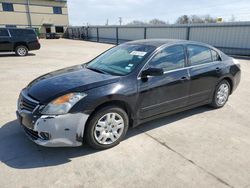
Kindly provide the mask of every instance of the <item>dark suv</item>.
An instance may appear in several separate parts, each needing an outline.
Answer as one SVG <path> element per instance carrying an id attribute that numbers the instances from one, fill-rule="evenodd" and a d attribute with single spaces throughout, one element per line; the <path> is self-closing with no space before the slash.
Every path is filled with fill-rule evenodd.
<path id="1" fill-rule="evenodd" d="M 28 51 L 41 49 L 40 48 L 40 44 L 37 36 L 34 30 L 32 29 L 9 28 L 8 28 L 0 28 L 0 52 L 14 52 L 19 56 L 26 56 L 28 53 Z"/>

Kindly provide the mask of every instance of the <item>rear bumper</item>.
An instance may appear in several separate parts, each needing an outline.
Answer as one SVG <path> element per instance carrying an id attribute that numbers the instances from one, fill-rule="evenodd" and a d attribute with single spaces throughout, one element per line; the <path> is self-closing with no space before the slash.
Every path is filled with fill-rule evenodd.
<path id="1" fill-rule="evenodd" d="M 28 44 L 28 47 L 30 51 L 35 50 L 39 50 L 41 47 L 40 43 L 38 42 L 32 42 Z"/>
<path id="2" fill-rule="evenodd" d="M 240 82 L 241 78 L 241 71 L 239 71 L 234 77 L 234 86 L 232 91 L 236 90 L 236 89 L 238 86 Z"/>
<path id="3" fill-rule="evenodd" d="M 34 142 L 39 145 L 49 147 L 72 147 L 81 146 L 82 144 L 83 137 L 85 125 L 89 115 L 81 113 L 73 114 L 69 114 L 53 116 L 47 116 L 43 115 L 40 117 L 33 116 L 31 112 L 25 111 L 17 111 L 17 115 L 18 119 L 24 130 L 27 136 Z"/>

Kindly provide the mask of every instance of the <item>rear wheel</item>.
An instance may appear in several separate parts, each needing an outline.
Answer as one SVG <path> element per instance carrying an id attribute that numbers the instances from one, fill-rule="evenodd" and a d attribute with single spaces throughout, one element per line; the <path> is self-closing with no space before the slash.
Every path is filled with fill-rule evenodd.
<path id="1" fill-rule="evenodd" d="M 120 142 L 125 136 L 128 129 L 129 122 L 127 113 L 121 108 L 120 107 L 112 106 L 107 106 L 97 111 L 91 118 L 86 128 L 85 133 L 85 138 L 87 143 L 92 147 L 96 149 L 106 149 L 110 148 L 119 144 Z"/>
<path id="2" fill-rule="evenodd" d="M 224 80 L 220 82 L 217 86 L 213 97 L 213 102 L 212 100 L 211 106 L 215 108 L 219 108 L 223 107 L 226 103 L 229 97 L 230 92 L 231 88 L 229 82 L 226 80 Z"/>
<path id="3" fill-rule="evenodd" d="M 26 56 L 28 54 L 28 50 L 26 46 L 20 45 L 21 46 L 17 46 L 15 49 L 15 51 L 16 55 L 21 56 Z"/>

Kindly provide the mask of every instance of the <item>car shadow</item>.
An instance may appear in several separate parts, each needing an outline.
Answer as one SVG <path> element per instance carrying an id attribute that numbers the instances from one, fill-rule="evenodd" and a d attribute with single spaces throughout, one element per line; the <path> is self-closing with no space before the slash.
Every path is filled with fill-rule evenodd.
<path id="1" fill-rule="evenodd" d="M 61 165 L 70 162 L 72 158 L 81 157 L 94 154 L 97 152 L 102 152 L 91 148 L 85 144 L 81 147 L 65 148 L 48 148 L 36 145 L 27 138 L 19 124 L 17 120 L 14 120 L 3 125 L 0 129 L 0 161 L 10 167 L 18 169 L 27 169 L 44 167 Z M 166 117 L 158 119 L 142 124 L 135 128 L 128 131 L 126 138 L 124 142 L 129 138 L 162 126 L 167 126 L 176 121 L 198 114 L 211 110 L 211 108 L 205 106 L 190 110 Z"/>
<path id="2" fill-rule="evenodd" d="M 18 56 L 14 53 L 9 52 L 11 53 L 2 53 L 1 51 L 0 55 L 0 59 L 2 57 L 21 57 L 19 56 Z M 37 54 L 32 53 L 28 53 L 25 57 L 30 56 L 34 56 Z"/>

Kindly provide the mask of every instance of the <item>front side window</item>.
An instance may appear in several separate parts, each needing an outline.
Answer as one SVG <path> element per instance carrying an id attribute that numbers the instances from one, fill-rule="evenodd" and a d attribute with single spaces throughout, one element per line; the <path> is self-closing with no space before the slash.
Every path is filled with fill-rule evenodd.
<path id="1" fill-rule="evenodd" d="M 189 61 L 192 66 L 195 65 L 196 65 L 212 62 L 213 60 L 212 61 L 211 50 L 208 48 L 203 46 L 195 45 L 188 45 L 187 48 Z"/>
<path id="2" fill-rule="evenodd" d="M 9 37 L 9 33 L 8 33 L 7 29 L 1 29 L 0 27 L 0 37 Z"/>
<path id="3" fill-rule="evenodd" d="M 104 53 L 87 64 L 86 68 L 87 68 L 101 72 L 105 72 L 114 75 L 126 75 L 133 71 L 136 67 L 146 59 L 156 48 L 155 46 L 134 44 L 124 44 L 113 48 Z"/>
<path id="4" fill-rule="evenodd" d="M 182 68 L 185 66 L 185 56 L 184 47 L 180 45 L 176 45 L 176 46 L 167 47 L 167 48 L 161 51 L 155 55 L 149 64 L 150 67 L 158 68 L 162 68 L 164 71 L 168 71 L 177 69 Z"/>
<path id="5" fill-rule="evenodd" d="M 3 12 L 4 11 L 14 11 L 13 4 L 11 3 L 2 3 Z"/>
<path id="6" fill-rule="evenodd" d="M 60 7 L 53 7 L 53 13 L 56 14 L 62 14 L 62 8 Z"/>

